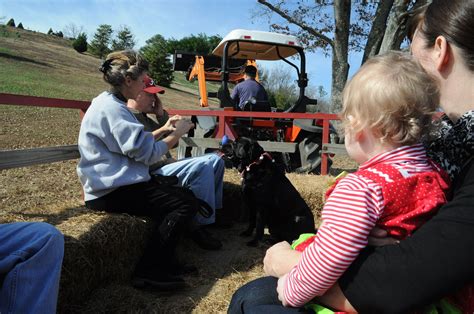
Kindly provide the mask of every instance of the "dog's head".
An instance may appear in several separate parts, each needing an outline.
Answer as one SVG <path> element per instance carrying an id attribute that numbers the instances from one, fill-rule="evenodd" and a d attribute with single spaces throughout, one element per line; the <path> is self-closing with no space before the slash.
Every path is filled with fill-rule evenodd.
<path id="1" fill-rule="evenodd" d="M 240 137 L 233 142 L 230 142 L 224 145 L 223 145 L 221 149 L 227 159 L 231 161 L 234 167 L 238 169 L 241 173 L 248 165 L 257 160 L 264 152 L 263 148 L 258 144 L 258 142 L 252 139 L 244 137 Z"/>

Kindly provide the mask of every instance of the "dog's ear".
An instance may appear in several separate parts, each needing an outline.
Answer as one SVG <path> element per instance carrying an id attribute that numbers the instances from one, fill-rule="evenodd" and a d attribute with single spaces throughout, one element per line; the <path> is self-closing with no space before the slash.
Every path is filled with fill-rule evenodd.
<path id="1" fill-rule="evenodd" d="M 232 157 L 233 155 L 234 147 L 233 149 L 234 142 L 228 142 L 230 143 L 223 144 L 220 148 L 221 152 L 227 157 Z"/>

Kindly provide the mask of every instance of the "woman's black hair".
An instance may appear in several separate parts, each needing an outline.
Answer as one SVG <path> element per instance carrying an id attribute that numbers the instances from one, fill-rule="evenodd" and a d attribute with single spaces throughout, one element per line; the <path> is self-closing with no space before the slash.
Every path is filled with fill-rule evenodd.
<path id="1" fill-rule="evenodd" d="M 444 36 L 449 43 L 459 48 L 466 64 L 471 71 L 474 71 L 474 0 L 433 0 L 431 4 L 427 6 L 421 21 L 421 32 L 426 40 L 428 47 L 433 47 L 438 36 Z"/>

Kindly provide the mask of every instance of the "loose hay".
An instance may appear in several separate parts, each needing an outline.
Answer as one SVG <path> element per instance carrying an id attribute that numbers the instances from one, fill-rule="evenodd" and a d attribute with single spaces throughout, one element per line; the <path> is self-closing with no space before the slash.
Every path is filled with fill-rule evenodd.
<path id="1" fill-rule="evenodd" d="M 65 252 L 60 289 L 58 311 L 62 313 L 97 313 L 120 312 L 173 313 L 225 313 L 234 291 L 247 282 L 263 275 L 262 260 L 267 248 L 264 244 L 257 248 L 246 247 L 247 240 L 237 235 L 247 227 L 242 223 L 235 223 L 240 218 L 243 209 L 240 188 L 240 174 L 235 170 L 226 170 L 224 188 L 224 209 L 217 214 L 235 222 L 231 229 L 218 229 L 211 231 L 221 239 L 224 245 L 222 250 L 214 252 L 201 250 L 189 238 L 184 238 L 178 250 L 178 254 L 182 260 L 197 266 L 200 272 L 196 275 L 185 277 L 189 288 L 170 294 L 165 294 L 152 290 L 146 291 L 133 289 L 129 283 L 135 265 L 141 255 L 152 223 L 144 219 L 122 214 L 114 214 L 92 211 L 78 205 L 81 201 L 72 163 L 64 162 L 42 167 L 33 167 L 25 168 L 21 171 L 3 171 L 0 177 L 3 182 L 15 182 L 14 185 L 2 184 L 1 193 L 2 216 L 0 214 L 0 222 L 29 221 L 44 221 L 55 225 L 65 236 Z M 317 223 L 323 203 L 323 194 L 331 178 L 312 175 L 288 174 L 288 177 L 313 211 Z M 38 183 L 34 189 L 26 187 L 29 180 L 33 180 Z M 15 192 L 17 188 L 28 190 L 29 197 L 24 197 L 26 193 Z M 68 199 L 69 193 L 77 193 L 73 199 Z M 65 191 L 72 181 L 71 191 Z"/>

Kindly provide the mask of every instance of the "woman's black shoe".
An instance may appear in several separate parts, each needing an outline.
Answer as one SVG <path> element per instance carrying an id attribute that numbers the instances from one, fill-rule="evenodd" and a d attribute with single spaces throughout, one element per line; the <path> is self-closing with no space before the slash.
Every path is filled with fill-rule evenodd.
<path id="1" fill-rule="evenodd" d="M 191 237 L 197 245 L 203 249 L 208 250 L 218 250 L 222 247 L 222 243 L 216 238 L 213 237 L 211 233 L 208 232 L 208 231 L 201 227 L 190 234 Z"/>

